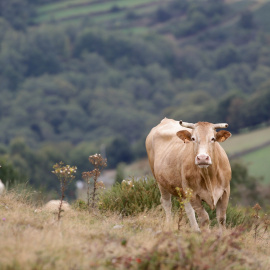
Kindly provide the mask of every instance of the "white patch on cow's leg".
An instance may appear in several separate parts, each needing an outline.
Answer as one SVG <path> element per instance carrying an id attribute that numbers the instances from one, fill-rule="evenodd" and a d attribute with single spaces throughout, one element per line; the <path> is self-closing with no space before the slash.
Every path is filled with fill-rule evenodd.
<path id="1" fill-rule="evenodd" d="M 189 202 L 187 203 L 185 203 L 185 210 L 187 215 L 190 222 L 191 228 L 196 231 L 200 232 L 200 230 L 195 216 L 195 212 L 193 208 Z"/>
<path id="2" fill-rule="evenodd" d="M 161 197 L 160 201 L 165 211 L 166 217 L 166 221 L 168 224 L 171 220 L 171 209 L 172 205 L 171 200 L 171 194 L 161 186 L 159 185 L 158 184 L 161 195 Z"/>
<path id="3" fill-rule="evenodd" d="M 167 223 L 171 222 L 171 209 L 172 205 L 171 200 L 171 195 L 169 200 L 168 198 L 167 200 L 166 200 L 161 197 L 161 203 L 165 211 L 166 215 L 166 221 Z"/>

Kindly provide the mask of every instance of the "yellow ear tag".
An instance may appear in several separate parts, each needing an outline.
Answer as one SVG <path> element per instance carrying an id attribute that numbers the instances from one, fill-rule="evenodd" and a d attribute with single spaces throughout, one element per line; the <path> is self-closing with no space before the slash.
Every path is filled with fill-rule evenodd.
<path id="1" fill-rule="evenodd" d="M 223 142 L 227 139 L 223 136 L 220 141 Z"/>

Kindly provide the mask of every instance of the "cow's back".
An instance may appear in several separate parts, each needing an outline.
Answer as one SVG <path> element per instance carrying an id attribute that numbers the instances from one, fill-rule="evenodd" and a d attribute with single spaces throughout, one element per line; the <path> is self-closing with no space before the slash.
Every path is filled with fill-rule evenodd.
<path id="1" fill-rule="evenodd" d="M 153 128 L 149 134 L 146 139 L 146 148 L 151 169 L 154 175 L 157 180 L 156 169 L 158 166 L 161 170 L 166 166 L 165 159 L 167 164 L 167 162 L 174 163 L 176 160 L 176 155 L 179 155 L 185 145 L 183 141 L 178 138 L 176 134 L 179 130 L 187 129 L 180 126 L 178 121 L 170 119 L 164 118 L 157 126 Z M 174 157 L 174 161 L 169 159 L 170 155 Z M 171 164 L 175 166 L 177 164 Z"/>

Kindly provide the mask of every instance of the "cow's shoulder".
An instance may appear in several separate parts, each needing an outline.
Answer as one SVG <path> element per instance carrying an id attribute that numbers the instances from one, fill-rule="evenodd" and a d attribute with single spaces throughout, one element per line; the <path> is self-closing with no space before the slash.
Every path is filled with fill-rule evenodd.
<path id="1" fill-rule="evenodd" d="M 176 133 L 184 128 L 180 126 L 179 121 L 174 120 L 172 119 L 164 118 L 153 130 L 153 135 L 154 139 L 162 139 L 166 140 L 168 139 L 177 138 Z"/>

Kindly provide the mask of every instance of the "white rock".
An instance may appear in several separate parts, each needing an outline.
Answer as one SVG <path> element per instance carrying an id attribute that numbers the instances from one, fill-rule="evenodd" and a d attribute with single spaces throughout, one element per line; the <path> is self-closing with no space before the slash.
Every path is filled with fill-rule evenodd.
<path id="1" fill-rule="evenodd" d="M 0 195 L 4 193 L 5 189 L 5 186 L 1 180 L 0 178 Z"/>
<path id="2" fill-rule="evenodd" d="M 115 229 L 120 229 L 124 227 L 124 225 L 116 225 L 112 228 Z"/>
<path id="3" fill-rule="evenodd" d="M 58 213 L 59 208 L 61 200 L 52 200 L 48 202 L 44 205 L 44 206 L 40 208 L 35 210 L 35 212 L 47 211 L 50 212 L 54 213 Z M 70 204 L 68 202 L 64 201 L 63 200 L 62 206 L 62 210 L 65 212 L 70 210 L 71 208 Z"/>

